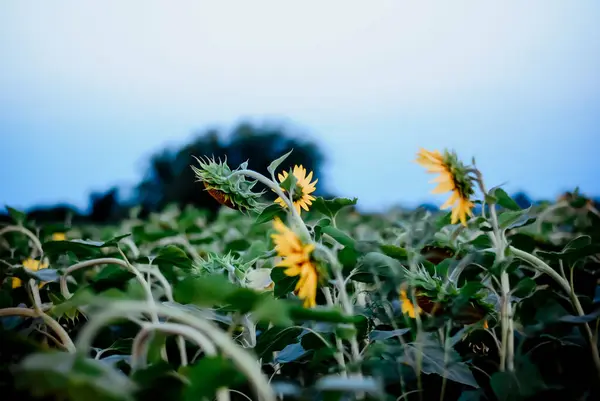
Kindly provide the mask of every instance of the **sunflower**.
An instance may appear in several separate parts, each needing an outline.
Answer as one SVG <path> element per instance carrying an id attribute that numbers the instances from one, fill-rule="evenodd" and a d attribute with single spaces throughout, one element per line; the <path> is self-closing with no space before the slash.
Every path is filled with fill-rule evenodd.
<path id="1" fill-rule="evenodd" d="M 405 289 L 401 289 L 400 292 L 401 309 L 403 314 L 408 314 L 410 318 L 416 318 L 416 313 L 421 314 L 422 312 L 421 308 L 417 305 L 414 305 L 408 297 L 407 293 Z"/>
<path id="2" fill-rule="evenodd" d="M 29 258 L 22 262 L 23 267 L 28 270 L 33 271 L 38 271 L 42 269 L 48 268 L 48 262 L 41 263 L 41 261 Z M 17 277 L 12 277 L 12 288 L 14 289 L 22 286 L 22 280 Z M 42 288 L 45 283 L 40 283 L 39 288 Z"/>
<path id="3" fill-rule="evenodd" d="M 452 192 L 451 197 L 440 207 L 443 209 L 452 208 L 451 220 L 451 224 L 456 224 L 459 220 L 465 227 L 467 216 L 472 216 L 472 209 L 475 205 L 470 201 L 470 197 L 475 193 L 470 179 L 467 174 L 465 166 L 460 162 L 455 154 L 445 151 L 443 155 L 437 150 L 432 152 L 421 148 L 417 156 L 416 162 L 427 168 L 427 173 L 439 173 L 438 177 L 431 181 L 439 184 L 431 193 L 438 194 L 448 192 Z"/>
<path id="4" fill-rule="evenodd" d="M 319 280 L 319 272 L 314 262 L 311 257 L 315 248 L 314 244 L 303 244 L 295 233 L 291 230 L 277 217 L 273 224 L 277 233 L 272 234 L 276 252 L 283 260 L 276 266 L 285 268 L 284 272 L 288 277 L 301 276 L 295 288 L 298 297 L 304 301 L 303 305 L 308 308 L 316 307 L 316 293 Z"/>
<path id="5" fill-rule="evenodd" d="M 293 204 L 296 210 L 300 213 L 302 207 L 305 211 L 309 211 L 309 207 L 315 199 L 311 194 L 316 190 L 315 186 L 318 181 L 318 179 L 311 183 L 313 176 L 313 171 L 307 174 L 307 170 L 301 165 L 295 165 L 292 172 L 297 181 L 296 185 L 293 192 L 292 199 Z M 288 171 L 284 171 L 278 175 L 279 183 L 283 183 L 288 176 Z M 274 201 L 286 209 L 287 206 L 284 200 L 280 196 Z M 287 194 L 287 191 L 283 190 Z"/>

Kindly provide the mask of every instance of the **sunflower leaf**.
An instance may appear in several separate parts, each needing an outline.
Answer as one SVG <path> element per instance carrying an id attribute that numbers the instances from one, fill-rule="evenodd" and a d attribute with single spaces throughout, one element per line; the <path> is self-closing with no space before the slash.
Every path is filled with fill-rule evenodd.
<path id="1" fill-rule="evenodd" d="M 313 209 L 329 217 L 334 218 L 340 210 L 346 207 L 356 205 L 357 201 L 357 198 L 336 198 L 329 200 L 327 200 L 322 197 L 317 197 L 313 202 Z"/>
<path id="2" fill-rule="evenodd" d="M 293 151 L 293 149 L 287 153 L 270 163 L 270 164 L 267 168 L 268 172 L 270 173 L 273 179 L 274 179 L 274 175 L 276 170 L 279 166 Z"/>
<path id="3" fill-rule="evenodd" d="M 269 221 L 273 220 L 273 218 L 277 216 L 283 219 L 286 213 L 282 207 L 278 204 L 274 204 L 270 205 L 262 210 L 260 214 L 257 217 L 254 224 L 262 224 Z"/>

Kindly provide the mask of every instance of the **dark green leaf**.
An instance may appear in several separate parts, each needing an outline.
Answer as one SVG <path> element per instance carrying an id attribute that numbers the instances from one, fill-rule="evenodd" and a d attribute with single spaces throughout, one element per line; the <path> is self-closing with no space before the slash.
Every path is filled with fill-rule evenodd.
<path id="1" fill-rule="evenodd" d="M 44 253 L 50 255 L 56 255 L 71 252 L 78 256 L 91 256 L 100 254 L 102 248 L 116 245 L 121 239 L 131 235 L 127 234 L 116 237 L 104 242 L 97 241 L 76 239 L 72 240 L 56 241 L 49 241 L 43 244 Z"/>
<path id="2" fill-rule="evenodd" d="M 189 385 L 184 388 L 182 400 L 187 401 L 196 401 L 204 399 L 210 400 L 215 398 L 217 390 L 221 388 L 234 388 L 245 383 L 245 376 L 238 371 L 230 360 L 219 357 L 204 357 L 192 366 L 180 369 L 189 381 Z"/>
<path id="3" fill-rule="evenodd" d="M 263 209 L 256 219 L 255 224 L 262 224 L 266 222 L 272 221 L 276 216 L 283 220 L 285 218 L 286 212 L 279 204 L 274 203 L 270 205 Z"/>
<path id="4" fill-rule="evenodd" d="M 254 350 L 258 358 L 266 358 L 271 359 L 267 356 L 274 352 L 283 350 L 287 346 L 298 342 L 298 336 L 303 332 L 301 328 L 294 327 L 290 328 L 273 327 L 260 334 L 257 339 L 257 343 Z"/>
<path id="5" fill-rule="evenodd" d="M 25 222 L 26 218 L 26 213 L 13 208 L 9 206 L 5 206 L 10 216 L 16 225 L 21 225 Z"/>
<path id="6" fill-rule="evenodd" d="M 513 296 L 520 298 L 524 298 L 530 295 L 534 291 L 536 287 L 536 283 L 533 279 L 528 277 L 523 277 L 525 278 L 520 279 L 516 286 L 513 290 Z"/>
<path id="7" fill-rule="evenodd" d="M 294 290 L 296 285 L 299 280 L 298 276 L 291 277 L 286 275 L 284 272 L 285 268 L 276 268 L 271 269 L 271 274 L 270 276 L 274 283 L 274 297 L 281 298 L 286 296 Z"/>

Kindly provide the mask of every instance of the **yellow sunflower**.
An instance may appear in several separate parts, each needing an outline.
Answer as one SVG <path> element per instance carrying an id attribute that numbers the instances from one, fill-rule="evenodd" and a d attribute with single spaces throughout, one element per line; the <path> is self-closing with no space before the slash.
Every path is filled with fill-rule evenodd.
<path id="1" fill-rule="evenodd" d="M 473 195 L 474 191 L 471 181 L 465 168 L 454 153 L 444 152 L 443 155 L 437 150 L 431 152 L 421 148 L 417 156 L 416 162 L 425 167 L 428 173 L 439 173 L 438 177 L 431 181 L 439 184 L 431 193 L 438 194 L 448 192 L 452 192 L 451 196 L 440 208 L 445 209 L 452 207 L 451 224 L 455 224 L 460 220 L 465 227 L 467 216 L 472 216 L 472 209 L 474 205 L 469 198 Z"/>
<path id="2" fill-rule="evenodd" d="M 317 287 L 319 280 L 319 274 L 316 266 L 310 257 L 315 248 L 314 244 L 303 244 L 296 234 L 291 230 L 277 217 L 273 224 L 277 233 L 272 234 L 276 252 L 283 260 L 276 266 L 286 268 L 284 272 L 288 277 L 301 276 L 294 290 L 303 301 L 304 307 L 311 308 L 316 306 L 316 299 Z"/>
<path id="3" fill-rule="evenodd" d="M 65 233 L 57 232 L 55 233 L 53 233 L 51 238 L 53 242 L 54 241 L 63 241 L 67 239 Z"/>
<path id="4" fill-rule="evenodd" d="M 417 305 L 414 305 L 408 296 L 405 289 L 401 289 L 400 292 L 401 309 L 403 314 L 408 314 L 410 318 L 416 318 L 416 313 L 421 314 L 422 312 L 421 308 Z"/>
<path id="5" fill-rule="evenodd" d="M 307 174 L 307 170 L 301 165 L 295 165 L 292 172 L 297 180 L 296 186 L 293 191 L 292 200 L 294 206 L 298 213 L 301 213 L 301 208 L 309 212 L 309 207 L 315 199 L 311 194 L 316 190 L 315 184 L 319 181 L 317 179 L 311 183 L 313 176 L 313 171 Z M 284 171 L 277 176 L 281 184 L 288 176 L 288 171 Z M 284 208 L 287 207 L 286 203 L 279 197 L 274 201 Z M 288 193 L 284 189 L 284 193 Z"/>
<path id="6" fill-rule="evenodd" d="M 23 267 L 31 271 L 38 271 L 42 269 L 48 268 L 48 262 L 43 262 L 30 258 L 28 258 L 22 262 Z M 22 280 L 17 277 L 12 277 L 12 289 L 17 288 L 22 286 Z M 42 288 L 46 283 L 40 283 L 38 288 Z"/>

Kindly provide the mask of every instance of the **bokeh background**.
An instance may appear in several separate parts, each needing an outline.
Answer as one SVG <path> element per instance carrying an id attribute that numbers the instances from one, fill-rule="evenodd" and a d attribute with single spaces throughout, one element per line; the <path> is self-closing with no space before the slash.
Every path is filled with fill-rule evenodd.
<path id="1" fill-rule="evenodd" d="M 532 199 L 551 199 L 576 187 L 589 196 L 600 195 L 597 161 L 600 115 L 600 1 L 516 1 L 488 2 L 466 1 L 262 1 L 99 1 L 95 2 L 7 0 L 0 2 L 0 204 L 38 212 L 60 208 L 95 215 L 97 220 L 118 217 L 121 205 L 143 204 L 150 211 L 172 202 L 214 207 L 190 172 L 191 154 L 227 155 L 232 166 L 249 158 L 251 167 L 262 170 L 268 161 L 294 146 L 294 160 L 316 169 L 321 194 L 358 197 L 360 210 L 379 211 L 398 205 L 440 204 L 444 199 L 430 194 L 429 178 L 413 160 L 420 147 L 431 149 L 454 148 L 466 162 L 475 157 L 490 186 L 503 184 L 508 191 Z"/>

